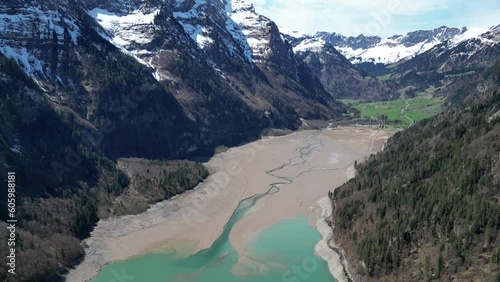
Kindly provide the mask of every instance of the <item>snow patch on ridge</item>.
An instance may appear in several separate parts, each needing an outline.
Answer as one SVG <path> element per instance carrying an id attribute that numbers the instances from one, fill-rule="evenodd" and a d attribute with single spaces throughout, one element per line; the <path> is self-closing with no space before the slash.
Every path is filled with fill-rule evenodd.
<path id="1" fill-rule="evenodd" d="M 191 23 L 194 19 L 198 19 L 202 17 L 206 16 L 206 14 L 203 10 L 203 6 L 208 3 L 204 0 L 196 0 L 196 1 L 191 9 L 185 12 L 174 12 L 173 15 L 179 22 L 183 27 L 185 31 L 198 45 L 202 49 L 214 42 L 212 38 L 208 35 L 211 33 L 209 29 L 198 24 L 194 25 Z M 180 7 L 184 2 L 180 0 L 176 0 L 175 6 Z"/>
<path id="2" fill-rule="evenodd" d="M 145 14 L 138 10 L 134 11 L 127 15 L 118 15 L 103 9 L 96 8 L 89 11 L 89 14 L 97 20 L 103 28 L 104 28 L 113 36 L 112 39 L 115 43 L 121 46 L 127 46 L 134 42 L 144 44 L 151 42 L 152 38 L 152 34 L 144 33 L 137 29 L 141 26 L 153 24 L 154 18 L 159 10 L 154 11 L 153 13 Z"/>
<path id="3" fill-rule="evenodd" d="M 355 63 L 368 62 L 388 64 L 396 62 L 402 59 L 418 55 L 430 49 L 440 42 L 433 41 L 428 43 L 423 42 L 413 46 L 407 47 L 402 44 L 396 44 L 387 39 L 385 39 L 377 46 L 367 49 L 353 49 L 349 47 L 337 48 L 345 56 L 351 59 L 351 62 Z"/>
<path id="4" fill-rule="evenodd" d="M 56 35 L 58 43 L 62 45 L 64 41 L 69 39 L 69 41 L 76 45 L 78 37 L 80 36 L 80 30 L 76 22 L 65 17 L 60 13 L 55 11 L 46 11 L 36 7 L 19 8 L 16 14 L 9 14 L 5 8 L 0 6 L 0 51 L 8 58 L 13 59 L 43 90 L 43 84 L 39 81 L 47 79 L 46 74 L 51 72 L 49 64 L 37 58 L 37 54 L 29 52 L 26 45 L 33 37 L 43 42 L 52 42 Z"/>
<path id="5" fill-rule="evenodd" d="M 462 34 L 450 40 L 454 46 L 458 45 L 461 42 L 474 38 L 481 38 L 480 36 L 488 31 L 488 29 L 480 28 L 471 28 Z"/>
<path id="6" fill-rule="evenodd" d="M 37 78 L 37 74 L 43 74 L 44 70 L 42 66 L 42 63 L 31 54 L 29 53 L 25 47 L 17 48 L 13 48 L 9 46 L 0 46 L 0 51 L 7 57 L 15 60 L 18 64 L 29 76 L 33 78 Z"/>
<path id="7" fill-rule="evenodd" d="M 193 25 L 181 23 L 184 29 L 190 36 L 193 40 L 197 42 L 198 46 L 202 49 L 211 44 L 214 42 L 212 38 L 209 35 L 210 30 L 208 28 L 200 26 L 200 25 L 193 26 Z"/>
<path id="8" fill-rule="evenodd" d="M 317 38 L 309 38 L 302 41 L 298 45 L 293 48 L 294 52 L 303 52 L 307 51 L 320 52 L 323 48 L 326 43 L 323 39 Z"/>
<path id="9" fill-rule="evenodd" d="M 221 2 L 224 6 L 219 6 L 219 15 L 213 15 L 211 16 L 227 18 L 225 22 L 225 28 L 229 33 L 233 40 L 229 40 L 223 39 L 223 42 L 227 47 L 232 56 L 241 56 L 249 62 L 253 62 L 252 51 L 251 45 L 242 28 L 233 18 L 233 17 L 236 12 L 252 6 L 241 1 L 234 1 L 228 0 L 225 2 Z M 207 16 L 204 10 L 207 5 L 213 5 L 214 8 L 218 6 L 214 3 L 208 3 L 204 0 L 196 0 L 192 7 L 188 10 L 179 12 L 179 11 L 173 13 L 174 17 L 178 20 L 183 27 L 185 31 L 197 44 L 200 49 L 205 49 L 215 42 L 210 36 L 211 29 L 196 23 L 202 18 Z M 183 4 L 181 0 L 177 0 L 175 5 L 179 9 Z"/>
<path id="10" fill-rule="evenodd" d="M 106 34 L 99 32 L 102 37 L 116 46 L 124 53 L 132 56 L 141 64 L 151 67 L 151 64 L 140 58 L 140 55 L 150 54 L 151 52 L 144 50 L 127 50 L 133 44 L 148 44 L 153 40 L 154 36 L 153 24 L 155 16 L 159 13 L 159 9 L 147 14 L 144 13 L 140 10 L 135 10 L 127 14 L 121 15 L 106 10 L 104 9 L 96 8 L 89 11 L 90 15 L 95 18 L 98 23 L 106 30 L 111 37 Z"/>

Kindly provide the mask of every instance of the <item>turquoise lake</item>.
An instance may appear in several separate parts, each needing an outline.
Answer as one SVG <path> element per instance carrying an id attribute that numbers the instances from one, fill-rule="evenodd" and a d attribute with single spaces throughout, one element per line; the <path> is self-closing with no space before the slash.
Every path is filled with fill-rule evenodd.
<path id="1" fill-rule="evenodd" d="M 310 281 L 315 282 L 330 282 L 334 281 L 329 272 L 327 263 L 314 254 L 314 247 L 320 239 L 320 235 L 313 227 L 308 224 L 309 218 L 302 216 L 292 219 L 282 221 L 263 230 L 255 239 L 248 249 L 252 263 L 245 264 L 243 275 L 236 275 L 231 271 L 238 261 L 238 255 L 229 241 L 229 235 L 233 227 L 244 215 L 247 210 L 254 205 L 257 200 L 269 193 L 267 193 L 242 201 L 225 227 L 220 237 L 213 243 L 211 247 L 185 258 L 178 258 L 175 254 L 161 253 L 151 253 L 122 262 L 108 264 L 98 276 L 91 281 L 96 282 L 191 282 L 275 282 L 279 281 L 290 282 Z"/>

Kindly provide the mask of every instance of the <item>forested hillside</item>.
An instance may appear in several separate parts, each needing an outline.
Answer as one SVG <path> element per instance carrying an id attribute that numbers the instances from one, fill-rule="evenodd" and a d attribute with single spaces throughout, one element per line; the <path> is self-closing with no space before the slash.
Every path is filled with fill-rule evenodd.
<path id="1" fill-rule="evenodd" d="M 118 214 L 138 212 L 132 204 L 124 206 L 122 202 L 116 202 L 115 198 L 124 192 L 129 185 L 130 179 L 116 167 L 115 163 L 103 155 L 89 140 L 73 115 L 59 115 L 34 82 L 12 61 L 0 54 L 0 156 L 0 183 L 6 187 L 8 172 L 16 172 L 16 216 L 17 222 L 16 235 L 16 275 L 7 277 L 7 264 L 0 265 L 0 281 L 56 281 L 60 274 L 63 266 L 73 263 L 84 253 L 79 239 L 87 237 L 93 225 L 100 219 L 113 213 Z M 193 187 L 207 176 L 205 168 L 193 162 L 185 162 L 175 166 L 171 165 L 162 176 L 157 193 L 149 198 L 156 200 L 168 198 Z M 5 230 L 7 222 L 7 189 L 3 189 L 0 195 L 0 227 Z M 7 254 L 7 237 L 1 236 L 0 249 L 2 254 Z"/>
<path id="2" fill-rule="evenodd" d="M 385 150 L 357 167 L 357 176 L 330 194 L 334 207 L 333 215 L 335 240 L 345 249 L 352 270 L 361 280 L 398 281 L 458 280 L 463 281 L 499 281 L 500 257 L 500 65 L 496 66 L 459 89 L 447 100 L 454 105 L 442 114 L 420 122 L 390 139 Z"/>

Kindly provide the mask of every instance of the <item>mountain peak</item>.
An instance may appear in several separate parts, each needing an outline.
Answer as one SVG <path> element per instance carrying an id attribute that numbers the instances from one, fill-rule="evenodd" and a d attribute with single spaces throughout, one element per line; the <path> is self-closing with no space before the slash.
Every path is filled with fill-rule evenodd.
<path id="1" fill-rule="evenodd" d="M 249 2 L 245 0 L 227 0 L 228 4 L 226 5 L 230 6 L 230 8 L 228 12 L 244 12 L 244 11 L 248 12 L 255 13 L 255 9 L 252 3 Z"/>

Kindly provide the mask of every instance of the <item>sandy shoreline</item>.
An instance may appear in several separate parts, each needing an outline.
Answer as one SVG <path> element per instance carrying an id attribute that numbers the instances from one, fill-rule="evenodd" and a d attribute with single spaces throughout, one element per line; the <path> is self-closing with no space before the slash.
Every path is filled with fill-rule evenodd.
<path id="1" fill-rule="evenodd" d="M 243 146 L 231 149 L 215 156 L 205 164 L 213 173 L 195 189 L 169 200 L 157 204 L 143 214 L 103 220 L 99 222 L 89 238 L 84 241 L 87 246 L 84 261 L 67 275 L 67 281 L 88 281 L 98 274 L 106 263 L 123 260 L 153 250 L 164 247 L 171 247 L 181 255 L 188 255 L 209 247 L 222 231 L 224 226 L 241 200 L 254 195 L 266 192 L 273 183 L 287 183 L 278 185 L 280 192 L 260 199 L 249 213 L 235 225 L 230 235 L 231 242 L 244 261 L 246 249 L 256 231 L 261 230 L 279 221 L 302 214 L 311 215 L 317 225 L 327 209 L 317 201 L 353 176 L 353 162 L 362 160 L 370 153 L 381 149 L 391 132 L 380 132 L 364 128 L 340 128 L 317 131 L 304 131 L 285 136 L 262 139 Z M 330 256 L 325 255 L 328 259 L 330 271 L 338 280 L 334 265 L 330 266 Z M 325 249 L 324 245 L 315 247 L 321 258 Z M 317 230 L 322 234 L 327 231 L 322 224 Z M 239 264 L 233 270 L 237 272 Z"/>
<path id="2" fill-rule="evenodd" d="M 321 216 L 317 219 L 315 227 L 316 227 L 317 231 L 321 234 L 322 238 L 315 247 L 315 251 L 317 255 L 328 263 L 328 267 L 330 272 L 335 279 L 340 282 L 349 281 L 345 274 L 342 267 L 342 261 L 340 255 L 331 248 L 329 244 L 332 244 L 333 230 L 328 224 L 325 219 L 331 215 L 332 210 L 331 203 L 328 197 L 320 198 L 317 203 L 321 207 L 322 211 Z"/>

